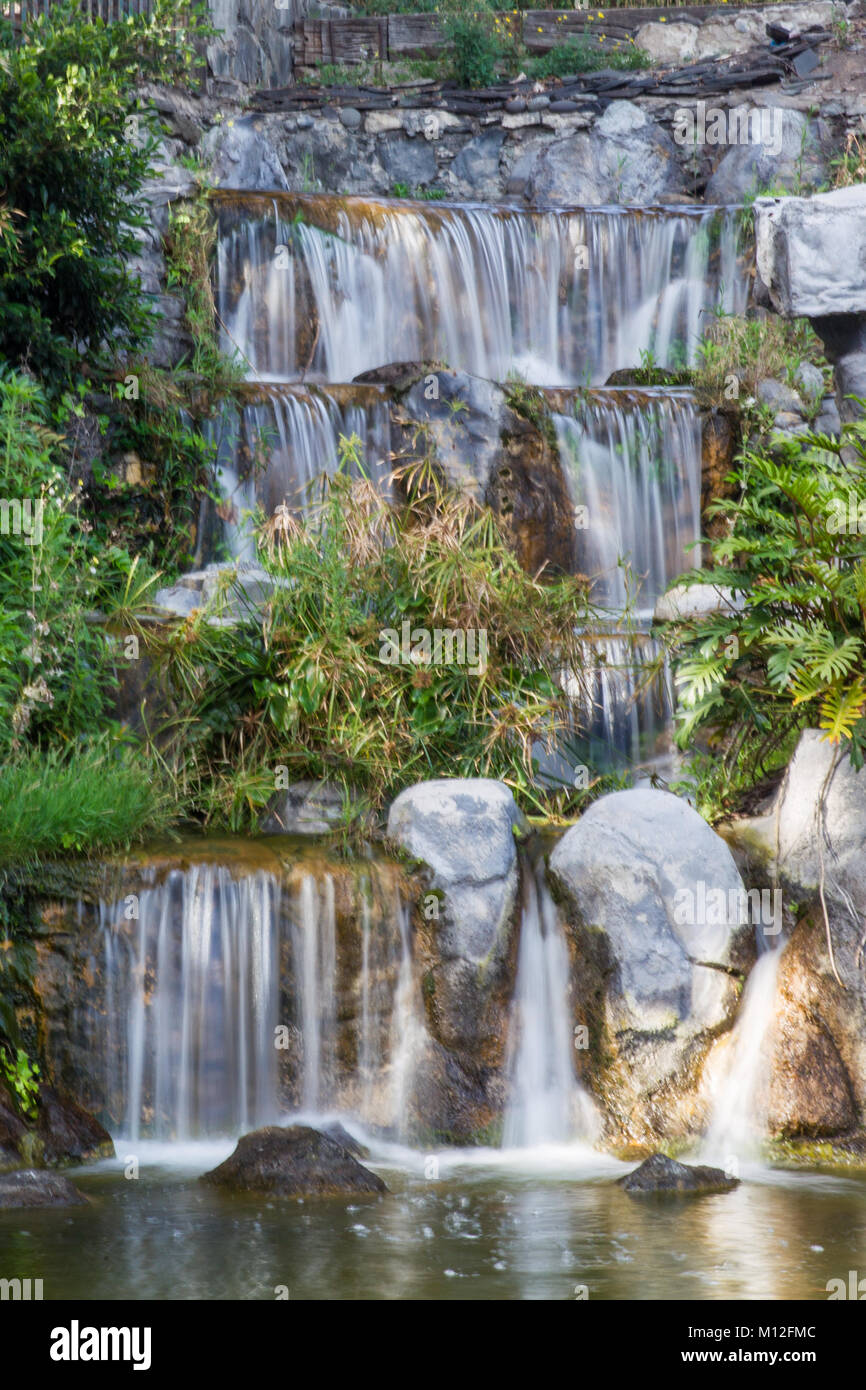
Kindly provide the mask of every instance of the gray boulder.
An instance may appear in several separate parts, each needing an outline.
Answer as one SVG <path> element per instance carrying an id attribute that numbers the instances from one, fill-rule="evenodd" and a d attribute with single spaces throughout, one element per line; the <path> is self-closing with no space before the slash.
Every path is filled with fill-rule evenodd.
<path id="1" fill-rule="evenodd" d="M 707 184 L 704 199 L 709 203 L 730 204 L 739 203 L 758 188 L 776 185 L 792 189 L 817 184 L 826 176 L 826 164 L 808 118 L 799 112 L 781 107 L 751 107 L 749 113 L 748 139 L 729 144 Z"/>
<path id="2" fill-rule="evenodd" d="M 289 185 L 277 154 L 264 131 L 261 120 L 255 117 L 243 117 L 214 127 L 204 136 L 203 148 L 209 158 L 213 180 L 221 187 L 253 191 L 288 190 Z"/>
<path id="3" fill-rule="evenodd" d="M 702 1165 L 686 1165 L 660 1154 L 654 1154 L 633 1171 L 617 1182 L 628 1194 L 637 1195 L 664 1193 L 697 1195 L 728 1192 L 738 1186 L 738 1180 L 730 1176 L 720 1169 Z"/>
<path id="4" fill-rule="evenodd" d="M 777 312 L 792 317 L 866 314 L 866 185 L 857 185 L 807 198 L 758 198 L 755 203 L 756 250 L 758 273 Z"/>
<path id="5" fill-rule="evenodd" d="M 585 926 L 606 936 L 615 966 L 607 1001 L 612 1030 L 661 1031 L 673 1029 L 691 1033 L 717 1026 L 727 1018 L 732 1004 L 731 982 L 725 971 L 738 961 L 744 938 L 750 930 L 744 919 L 742 880 L 727 845 L 686 802 L 667 792 L 635 788 L 599 798 L 559 842 L 550 858 L 550 870 L 573 902 Z"/>
<path id="6" fill-rule="evenodd" d="M 756 396 L 759 402 L 772 408 L 777 412 L 790 413 L 802 417 L 804 413 L 804 406 L 802 400 L 796 391 L 777 380 L 772 378 L 766 378 L 757 383 Z"/>
<path id="7" fill-rule="evenodd" d="M 686 191 L 675 145 L 669 135 L 635 103 L 618 100 L 611 103 L 601 118 L 590 131 L 573 133 L 554 139 L 539 155 L 528 178 L 527 195 L 532 204 L 574 206 L 613 203 L 634 204 L 653 203 L 665 194 Z"/>
<path id="8" fill-rule="evenodd" d="M 284 1128 L 273 1126 L 263 1128 L 241 1137 L 232 1155 L 216 1168 L 201 1177 L 202 1182 L 234 1192 L 290 1197 L 316 1197 L 386 1193 L 387 1189 L 382 1179 L 362 1166 L 348 1149 L 331 1136 L 307 1126 L 295 1125 Z"/>
<path id="9" fill-rule="evenodd" d="M 0 1209 L 81 1206 L 88 1201 L 69 1179 L 59 1174 L 42 1170 L 24 1169 L 0 1176 Z"/>

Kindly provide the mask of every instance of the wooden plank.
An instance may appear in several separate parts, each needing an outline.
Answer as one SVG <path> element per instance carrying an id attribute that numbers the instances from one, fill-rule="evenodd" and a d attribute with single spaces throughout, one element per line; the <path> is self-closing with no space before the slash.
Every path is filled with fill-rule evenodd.
<path id="1" fill-rule="evenodd" d="M 356 18 L 329 21 L 331 57 L 329 61 L 341 65 L 349 65 L 373 61 L 386 61 L 388 55 L 387 32 L 387 19 L 382 17 Z"/>
<path id="2" fill-rule="evenodd" d="M 388 30 L 387 39 L 388 53 L 392 59 L 398 57 L 414 58 L 435 57 L 439 55 L 445 42 L 442 30 L 442 21 L 440 15 L 430 14 L 418 14 L 414 15 L 392 14 L 387 19 Z"/>

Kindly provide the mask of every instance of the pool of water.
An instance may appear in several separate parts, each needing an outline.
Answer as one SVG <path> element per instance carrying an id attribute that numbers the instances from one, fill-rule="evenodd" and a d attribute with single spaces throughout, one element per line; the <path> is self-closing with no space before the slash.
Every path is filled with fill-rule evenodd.
<path id="1" fill-rule="evenodd" d="M 695 1198 L 637 1198 L 626 1195 L 614 1182 L 628 1166 L 577 1147 L 506 1153 L 485 1150 L 425 1155 L 380 1144 L 369 1161 L 391 1188 L 387 1197 L 306 1201 L 225 1196 L 196 1179 L 231 1151 L 234 1142 L 183 1146 L 138 1144 L 139 1177 L 125 1177 L 131 1148 L 118 1142 L 118 1159 L 69 1174 L 91 1201 L 85 1209 L 0 1211 L 0 1277 L 42 1278 L 45 1299 L 141 1300 L 463 1299 L 639 1300 L 644 1299 L 826 1299 L 827 1280 L 866 1268 L 866 1178 L 754 1168 L 733 1193 Z"/>

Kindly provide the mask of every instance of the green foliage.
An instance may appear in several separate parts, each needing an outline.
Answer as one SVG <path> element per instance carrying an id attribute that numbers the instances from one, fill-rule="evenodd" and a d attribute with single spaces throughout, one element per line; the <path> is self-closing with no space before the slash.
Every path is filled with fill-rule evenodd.
<path id="1" fill-rule="evenodd" d="M 784 320 L 775 315 L 759 314 L 749 317 L 737 316 L 719 312 L 711 318 L 698 348 L 698 363 L 694 373 L 694 385 L 700 401 L 717 405 L 725 398 L 726 385 L 731 377 L 736 377 L 738 395 L 732 399 L 742 400 L 755 391 L 758 381 L 774 377 L 793 385 L 796 368 L 805 360 L 820 365 L 825 362 L 823 345 L 807 319 Z M 813 405 L 816 411 L 820 409 L 820 400 Z"/>
<path id="2" fill-rule="evenodd" d="M 679 699 L 678 743 L 685 748 L 703 731 L 725 774 L 716 791 L 717 801 L 730 787 L 752 785 L 771 769 L 803 726 L 819 727 L 828 741 L 845 746 L 859 767 L 866 739 L 866 523 L 866 424 L 847 425 L 842 443 L 820 435 L 780 442 L 771 454 L 746 450 L 731 481 L 740 489 L 735 498 L 714 503 L 709 514 L 725 520 L 727 533 L 711 542 L 709 567 L 687 577 L 689 581 L 728 587 L 743 605 L 667 628 L 666 637 L 673 650 Z M 854 463 L 846 462 L 851 449 L 857 455 Z"/>
<path id="3" fill-rule="evenodd" d="M 144 834 L 155 834 L 167 830 L 178 810 L 152 763 L 125 742 L 106 732 L 86 743 L 80 742 L 65 749 L 29 749 L 8 759 L 2 771 L 3 796 L 0 805 L 0 862 L 37 864 L 40 860 L 63 853 L 99 853 L 127 847 Z"/>
<path id="4" fill-rule="evenodd" d="M 547 52 L 531 59 L 525 64 L 528 75 L 537 79 L 558 78 L 604 69 L 621 70 L 639 70 L 651 65 L 647 54 L 632 42 L 605 48 L 596 37 L 587 35 L 570 37 Z"/>
<path id="5" fill-rule="evenodd" d="M 35 1120 L 37 1115 L 40 1070 L 38 1064 L 32 1061 L 23 1049 L 7 1050 L 0 1046 L 0 1073 L 5 1079 L 12 1092 L 21 1113 L 26 1119 Z"/>
<path id="6" fill-rule="evenodd" d="M 150 331 L 153 319 L 124 263 L 137 250 L 136 232 L 145 225 L 140 191 L 149 169 L 154 142 L 144 117 L 136 112 L 135 80 L 140 77 L 181 79 L 196 57 L 189 38 L 204 31 L 199 9 L 159 0 L 151 17 L 131 16 L 108 25 L 90 18 L 69 0 L 29 23 L 20 42 L 5 23 L 0 28 L 0 183 L 4 208 L 0 222 L 0 357 L 44 371 L 73 371 L 83 350 L 93 358 L 143 344 Z M 192 28 L 178 29 L 188 17 Z"/>
<path id="7" fill-rule="evenodd" d="M 0 496 L 10 508 L 0 535 L 0 749 L 18 746 L 24 741 L 48 735 L 70 738 L 92 727 L 100 715 L 110 679 L 104 637 L 87 617 L 98 596 L 100 560 L 79 520 L 79 498 L 58 463 L 60 435 L 47 427 L 48 410 L 41 388 L 25 373 L 0 373 Z M 24 506 L 29 507 L 29 529 Z"/>
<path id="8" fill-rule="evenodd" d="M 184 774 L 191 787 L 224 784 L 204 813 L 251 820 L 275 791 L 275 768 L 285 765 L 291 780 L 327 777 L 377 810 L 407 782 L 435 776 L 489 776 L 504 779 L 525 805 L 539 805 L 533 778 L 533 747 L 566 726 L 570 709 L 556 676 L 562 664 L 580 670 L 576 625 L 589 616 L 585 590 L 573 577 L 544 585 L 524 573 L 506 544 L 492 513 L 440 484 L 426 465 L 419 465 L 399 479 L 405 502 L 392 504 L 366 479 L 351 480 L 342 470 L 323 486 L 323 497 L 306 523 L 279 511 L 262 531 L 262 557 L 277 583 L 263 617 L 252 610 L 244 624 L 224 629 L 195 618 L 171 636 L 163 654 L 182 707 L 192 712 L 179 733 L 183 756 L 193 761 Z M 412 630 L 486 633 L 486 665 L 426 660 L 388 661 L 387 629 L 400 634 L 405 621 Z M 354 454 L 353 440 L 344 442 L 344 458 Z"/>
<path id="9" fill-rule="evenodd" d="M 452 70 L 454 78 L 461 88 L 484 88 L 494 84 L 497 73 L 497 64 L 503 56 L 503 43 L 496 31 L 496 23 L 489 11 L 472 14 L 457 12 L 446 16 L 443 27 L 446 39 L 452 47 Z"/>

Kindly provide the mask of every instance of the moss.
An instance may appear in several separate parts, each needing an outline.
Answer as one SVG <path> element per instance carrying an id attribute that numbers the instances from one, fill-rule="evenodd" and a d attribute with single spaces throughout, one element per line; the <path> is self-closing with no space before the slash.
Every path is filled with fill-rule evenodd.
<path id="1" fill-rule="evenodd" d="M 834 1139 L 783 1139 L 770 1141 L 765 1147 L 766 1156 L 775 1166 L 797 1168 L 829 1168 L 849 1170 L 854 1169 L 866 1171 L 866 1133 L 853 1136 L 845 1136 Z"/>

